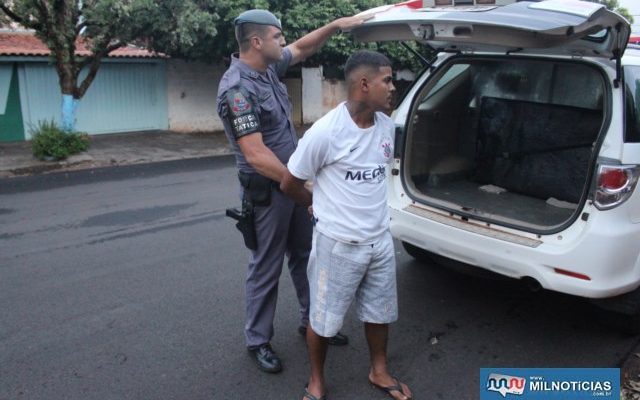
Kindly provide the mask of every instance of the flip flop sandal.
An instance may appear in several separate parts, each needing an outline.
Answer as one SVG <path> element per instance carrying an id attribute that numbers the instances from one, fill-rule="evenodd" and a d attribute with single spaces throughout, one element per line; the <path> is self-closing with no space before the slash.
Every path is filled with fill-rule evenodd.
<path id="1" fill-rule="evenodd" d="M 384 386 L 378 385 L 371 381 L 369 381 L 372 386 L 380 390 L 385 392 L 390 397 L 395 399 L 391 392 L 395 392 L 394 391 L 398 392 L 404 396 L 408 399 L 411 400 L 412 398 L 404 393 L 402 389 L 401 383 L 396 377 L 392 377 L 393 379 L 396 383 L 395 385 L 388 386 Z"/>
<path id="2" fill-rule="evenodd" d="M 311 394 L 308 390 L 306 386 L 305 387 L 305 393 L 303 397 L 304 399 L 311 400 L 327 400 L 327 398 L 326 394 L 319 397 L 317 397 Z"/>

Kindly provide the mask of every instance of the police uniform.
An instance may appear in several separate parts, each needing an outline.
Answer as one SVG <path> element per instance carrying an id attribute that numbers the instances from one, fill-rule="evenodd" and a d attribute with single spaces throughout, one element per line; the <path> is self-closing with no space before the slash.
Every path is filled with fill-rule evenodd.
<path id="1" fill-rule="evenodd" d="M 247 346 L 251 349 L 270 342 L 274 332 L 273 323 L 275 313 L 279 278 L 281 274 L 285 253 L 288 257 L 288 265 L 300 306 L 300 326 L 308 325 L 309 301 L 309 291 L 306 269 L 311 245 L 312 225 L 306 208 L 298 206 L 280 191 L 274 181 L 269 190 L 270 198 L 267 205 L 257 205 L 253 207 L 257 249 L 252 251 L 246 279 L 246 315 L 245 334 Z M 217 98 L 217 110 L 234 153 L 239 172 L 245 176 L 257 173 L 245 158 L 238 145 L 237 139 L 260 131 L 264 143 L 285 166 L 297 145 L 298 140 L 291 118 L 292 108 L 285 85 L 278 80 L 286 71 L 292 59 L 291 52 L 285 47 L 282 60 L 269 66 L 265 72 L 257 72 L 233 55 L 229 68 L 220 80 Z M 245 196 L 247 191 L 241 186 L 241 193 Z"/>

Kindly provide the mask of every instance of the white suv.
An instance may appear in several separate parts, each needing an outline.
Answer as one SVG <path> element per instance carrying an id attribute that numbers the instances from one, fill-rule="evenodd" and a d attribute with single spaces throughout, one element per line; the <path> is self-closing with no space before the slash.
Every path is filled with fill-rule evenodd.
<path id="1" fill-rule="evenodd" d="M 640 327 L 640 194 L 635 188 L 640 172 L 640 50 L 625 49 L 630 30 L 627 20 L 596 3 L 562 0 L 521 2 L 506 6 L 460 9 L 414 9 L 404 6 L 387 8 L 351 32 L 358 41 L 417 41 L 431 46 L 439 55 L 416 80 L 393 114 L 397 129 L 395 163 L 388 183 L 392 233 L 415 258 L 436 254 L 555 291 L 590 298 L 603 308 L 620 313 L 636 332 Z"/>

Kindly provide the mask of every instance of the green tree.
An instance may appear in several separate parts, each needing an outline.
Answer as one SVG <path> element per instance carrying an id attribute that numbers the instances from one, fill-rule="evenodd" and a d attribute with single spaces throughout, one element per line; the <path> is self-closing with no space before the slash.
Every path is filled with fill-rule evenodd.
<path id="1" fill-rule="evenodd" d="M 347 2 L 340 0 L 320 0 L 312 2 L 304 0 L 297 0 L 281 1 L 275 0 L 274 3 L 287 3 L 284 8 L 276 10 L 282 17 L 283 26 L 286 34 L 295 40 L 310 31 L 327 23 L 340 16 L 354 15 L 361 11 L 385 4 L 386 0 L 358 0 Z M 367 48 L 383 52 L 392 58 L 396 68 L 413 66 L 414 57 L 405 49 L 397 44 L 390 43 L 384 44 L 363 44 L 355 43 L 349 35 L 334 35 L 318 53 L 305 61 L 304 65 L 322 65 L 329 68 L 342 66 L 353 51 L 360 48 Z"/>
<path id="2" fill-rule="evenodd" d="M 35 31 L 36 36 L 44 42 L 51 51 L 51 58 L 57 72 L 62 95 L 62 126 L 67 132 L 74 129 L 76 104 L 84 95 L 95 78 L 104 57 L 115 50 L 130 44 L 143 44 L 150 48 L 180 54 L 189 54 L 200 43 L 215 38 L 217 15 L 209 10 L 214 9 L 214 0 L 0 0 L 0 13 L 3 17 L 0 23 L 11 21 Z M 83 41 L 91 52 L 90 56 L 82 57 L 75 54 L 77 41 Z"/>
<path id="3" fill-rule="evenodd" d="M 310 32 L 326 24 L 339 17 L 353 15 L 359 12 L 389 2 L 385 0 L 316 0 L 312 2 L 307 0 L 228 0 L 219 2 L 208 11 L 216 14 L 219 18 L 217 22 L 217 34 L 216 39 L 206 43 L 201 43 L 188 54 L 171 53 L 176 56 L 200 59 L 206 61 L 217 61 L 229 58 L 232 53 L 237 51 L 237 45 L 235 39 L 233 21 L 235 17 L 245 10 L 256 8 L 268 9 L 281 19 L 286 39 L 290 43 Z M 394 67 L 417 67 L 418 63 L 415 56 L 400 45 L 391 43 L 382 45 L 370 44 L 359 44 L 354 42 L 350 35 L 344 34 L 339 34 L 333 36 L 318 53 L 303 62 L 303 66 L 324 66 L 326 70 L 339 69 L 345 62 L 348 57 L 356 49 L 365 47 L 379 50 L 388 55 L 395 63 Z"/>

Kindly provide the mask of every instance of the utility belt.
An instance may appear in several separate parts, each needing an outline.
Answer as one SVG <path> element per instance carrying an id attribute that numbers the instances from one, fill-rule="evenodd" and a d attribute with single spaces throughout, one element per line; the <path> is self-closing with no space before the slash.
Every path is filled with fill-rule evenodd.
<path id="1" fill-rule="evenodd" d="M 254 207 L 261 206 L 269 206 L 271 203 L 271 189 L 277 186 L 276 182 L 257 173 L 247 173 L 240 171 L 238 174 L 239 180 L 244 192 L 241 209 L 231 208 L 226 210 L 226 215 L 237 221 L 236 228 L 242 233 L 245 245 L 250 250 L 257 250 L 257 240 L 255 228 L 255 214 Z"/>
<path id="2" fill-rule="evenodd" d="M 239 171 L 238 175 L 240 183 L 244 190 L 243 202 L 246 200 L 254 206 L 269 206 L 271 203 L 271 189 L 277 187 L 276 182 L 264 176 L 257 173 L 248 173 Z"/>

